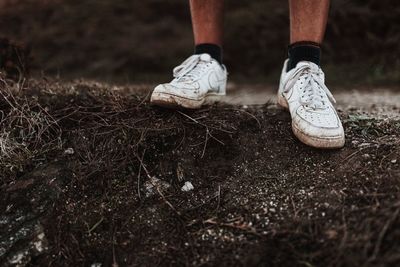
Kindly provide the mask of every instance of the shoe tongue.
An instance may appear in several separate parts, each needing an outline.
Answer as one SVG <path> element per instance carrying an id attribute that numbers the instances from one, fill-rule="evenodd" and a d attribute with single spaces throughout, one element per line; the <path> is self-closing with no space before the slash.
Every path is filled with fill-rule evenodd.
<path id="1" fill-rule="evenodd" d="M 318 64 L 317 66 L 315 63 L 308 61 L 300 61 L 296 66 L 296 68 L 303 66 L 309 66 L 314 68 L 318 68 Z"/>
<path id="2" fill-rule="evenodd" d="M 209 54 L 203 53 L 205 54 L 201 54 L 200 59 L 201 61 L 210 62 L 211 60 L 211 56 Z"/>

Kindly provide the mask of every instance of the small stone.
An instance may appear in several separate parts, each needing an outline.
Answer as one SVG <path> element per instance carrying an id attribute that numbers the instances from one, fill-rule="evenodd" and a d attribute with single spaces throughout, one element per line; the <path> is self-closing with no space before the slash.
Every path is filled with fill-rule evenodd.
<path id="1" fill-rule="evenodd" d="M 191 182 L 187 181 L 186 181 L 184 185 L 183 185 L 181 189 L 183 192 L 187 192 L 193 190 L 194 188 L 194 187 Z"/>
<path id="2" fill-rule="evenodd" d="M 330 229 L 332 230 L 327 230 L 325 233 L 328 239 L 336 239 L 338 235 L 338 232 L 336 230 Z"/>
<path id="3" fill-rule="evenodd" d="M 368 154 L 364 154 L 361 156 L 365 159 L 369 159 L 371 156 Z"/>
<path id="4" fill-rule="evenodd" d="M 392 161 L 391 159 L 391 163 L 395 164 L 397 161 L 397 159 L 393 159 Z"/>
<path id="5" fill-rule="evenodd" d="M 64 152 L 64 154 L 69 155 L 73 155 L 75 153 L 73 148 L 67 148 Z"/>

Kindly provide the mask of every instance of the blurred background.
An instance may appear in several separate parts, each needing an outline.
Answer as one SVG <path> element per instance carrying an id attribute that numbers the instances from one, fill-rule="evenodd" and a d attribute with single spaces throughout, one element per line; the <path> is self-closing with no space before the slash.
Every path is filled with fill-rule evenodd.
<path id="1" fill-rule="evenodd" d="M 119 83 L 146 82 L 153 83 L 170 78 L 172 69 L 193 52 L 193 45 L 188 0 L 146 0 L 142 1 L 122 0 L 0 0 L 0 34 L 3 50 L 7 42 L 15 42 L 29 48 L 32 61 L 30 65 L 32 75 L 54 76 L 64 79 L 87 78 Z M 330 18 L 324 43 L 322 63 L 330 83 L 341 84 L 364 84 L 397 85 L 400 80 L 400 0 L 332 0 Z M 226 0 L 225 62 L 234 81 L 249 83 L 254 82 L 276 82 L 284 59 L 289 38 L 288 1 L 248 0 L 244 1 Z"/>

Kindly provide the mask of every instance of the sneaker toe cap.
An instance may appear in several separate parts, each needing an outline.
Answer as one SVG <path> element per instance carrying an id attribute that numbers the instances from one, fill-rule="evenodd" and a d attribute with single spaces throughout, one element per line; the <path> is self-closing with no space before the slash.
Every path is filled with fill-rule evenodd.
<path id="1" fill-rule="evenodd" d="M 160 84 L 154 88 L 153 93 L 167 93 L 171 91 L 171 89 L 168 85 L 170 84 Z"/>
<path id="2" fill-rule="evenodd" d="M 338 120 L 335 121 L 330 124 L 326 123 L 324 123 L 321 125 L 311 123 L 299 117 L 299 119 L 295 119 L 292 123 L 294 128 L 308 136 L 318 138 L 335 138 L 344 137 L 344 130 L 340 121 Z"/>
<path id="3" fill-rule="evenodd" d="M 334 108 L 330 107 L 325 110 L 321 111 L 322 110 L 315 111 L 311 109 L 307 109 L 302 106 L 300 106 L 297 110 L 296 112 L 297 116 L 295 116 L 298 120 L 300 124 L 302 122 L 301 121 L 315 127 L 320 128 L 330 128 L 334 129 L 340 127 L 341 123 L 339 118 Z"/>
<path id="4" fill-rule="evenodd" d="M 161 84 L 155 87 L 153 93 L 174 95 L 177 96 L 185 98 L 196 98 L 198 94 L 197 89 L 195 88 L 191 88 L 190 86 L 183 88 L 177 87 L 169 83 L 165 83 L 167 84 Z"/>
<path id="5" fill-rule="evenodd" d="M 309 111 L 304 109 L 299 109 L 297 113 L 299 115 L 294 117 L 293 122 L 293 127 L 307 135 L 319 138 L 332 138 L 344 136 L 344 132 L 343 127 L 339 118 L 336 112 L 332 109 L 322 113 L 318 112 Z"/>

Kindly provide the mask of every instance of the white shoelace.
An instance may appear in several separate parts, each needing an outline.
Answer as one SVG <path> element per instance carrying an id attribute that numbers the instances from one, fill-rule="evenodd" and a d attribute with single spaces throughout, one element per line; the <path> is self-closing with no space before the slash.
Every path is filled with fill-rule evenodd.
<path id="1" fill-rule="evenodd" d="M 173 77 L 179 82 L 184 82 L 188 81 L 191 82 L 196 80 L 200 78 L 201 75 L 205 69 L 205 66 L 210 62 L 201 59 L 201 55 L 192 55 L 180 65 L 174 68 L 173 73 Z"/>
<path id="2" fill-rule="evenodd" d="M 324 83 L 322 76 L 322 72 L 318 66 L 305 64 L 298 67 L 298 68 L 290 80 L 284 91 L 287 92 L 293 87 L 300 77 L 306 76 L 305 80 L 300 93 L 301 99 L 301 103 L 307 107 L 314 109 L 326 109 L 327 105 L 326 102 L 330 100 L 331 102 L 336 103 L 336 101 L 331 93 Z"/>

